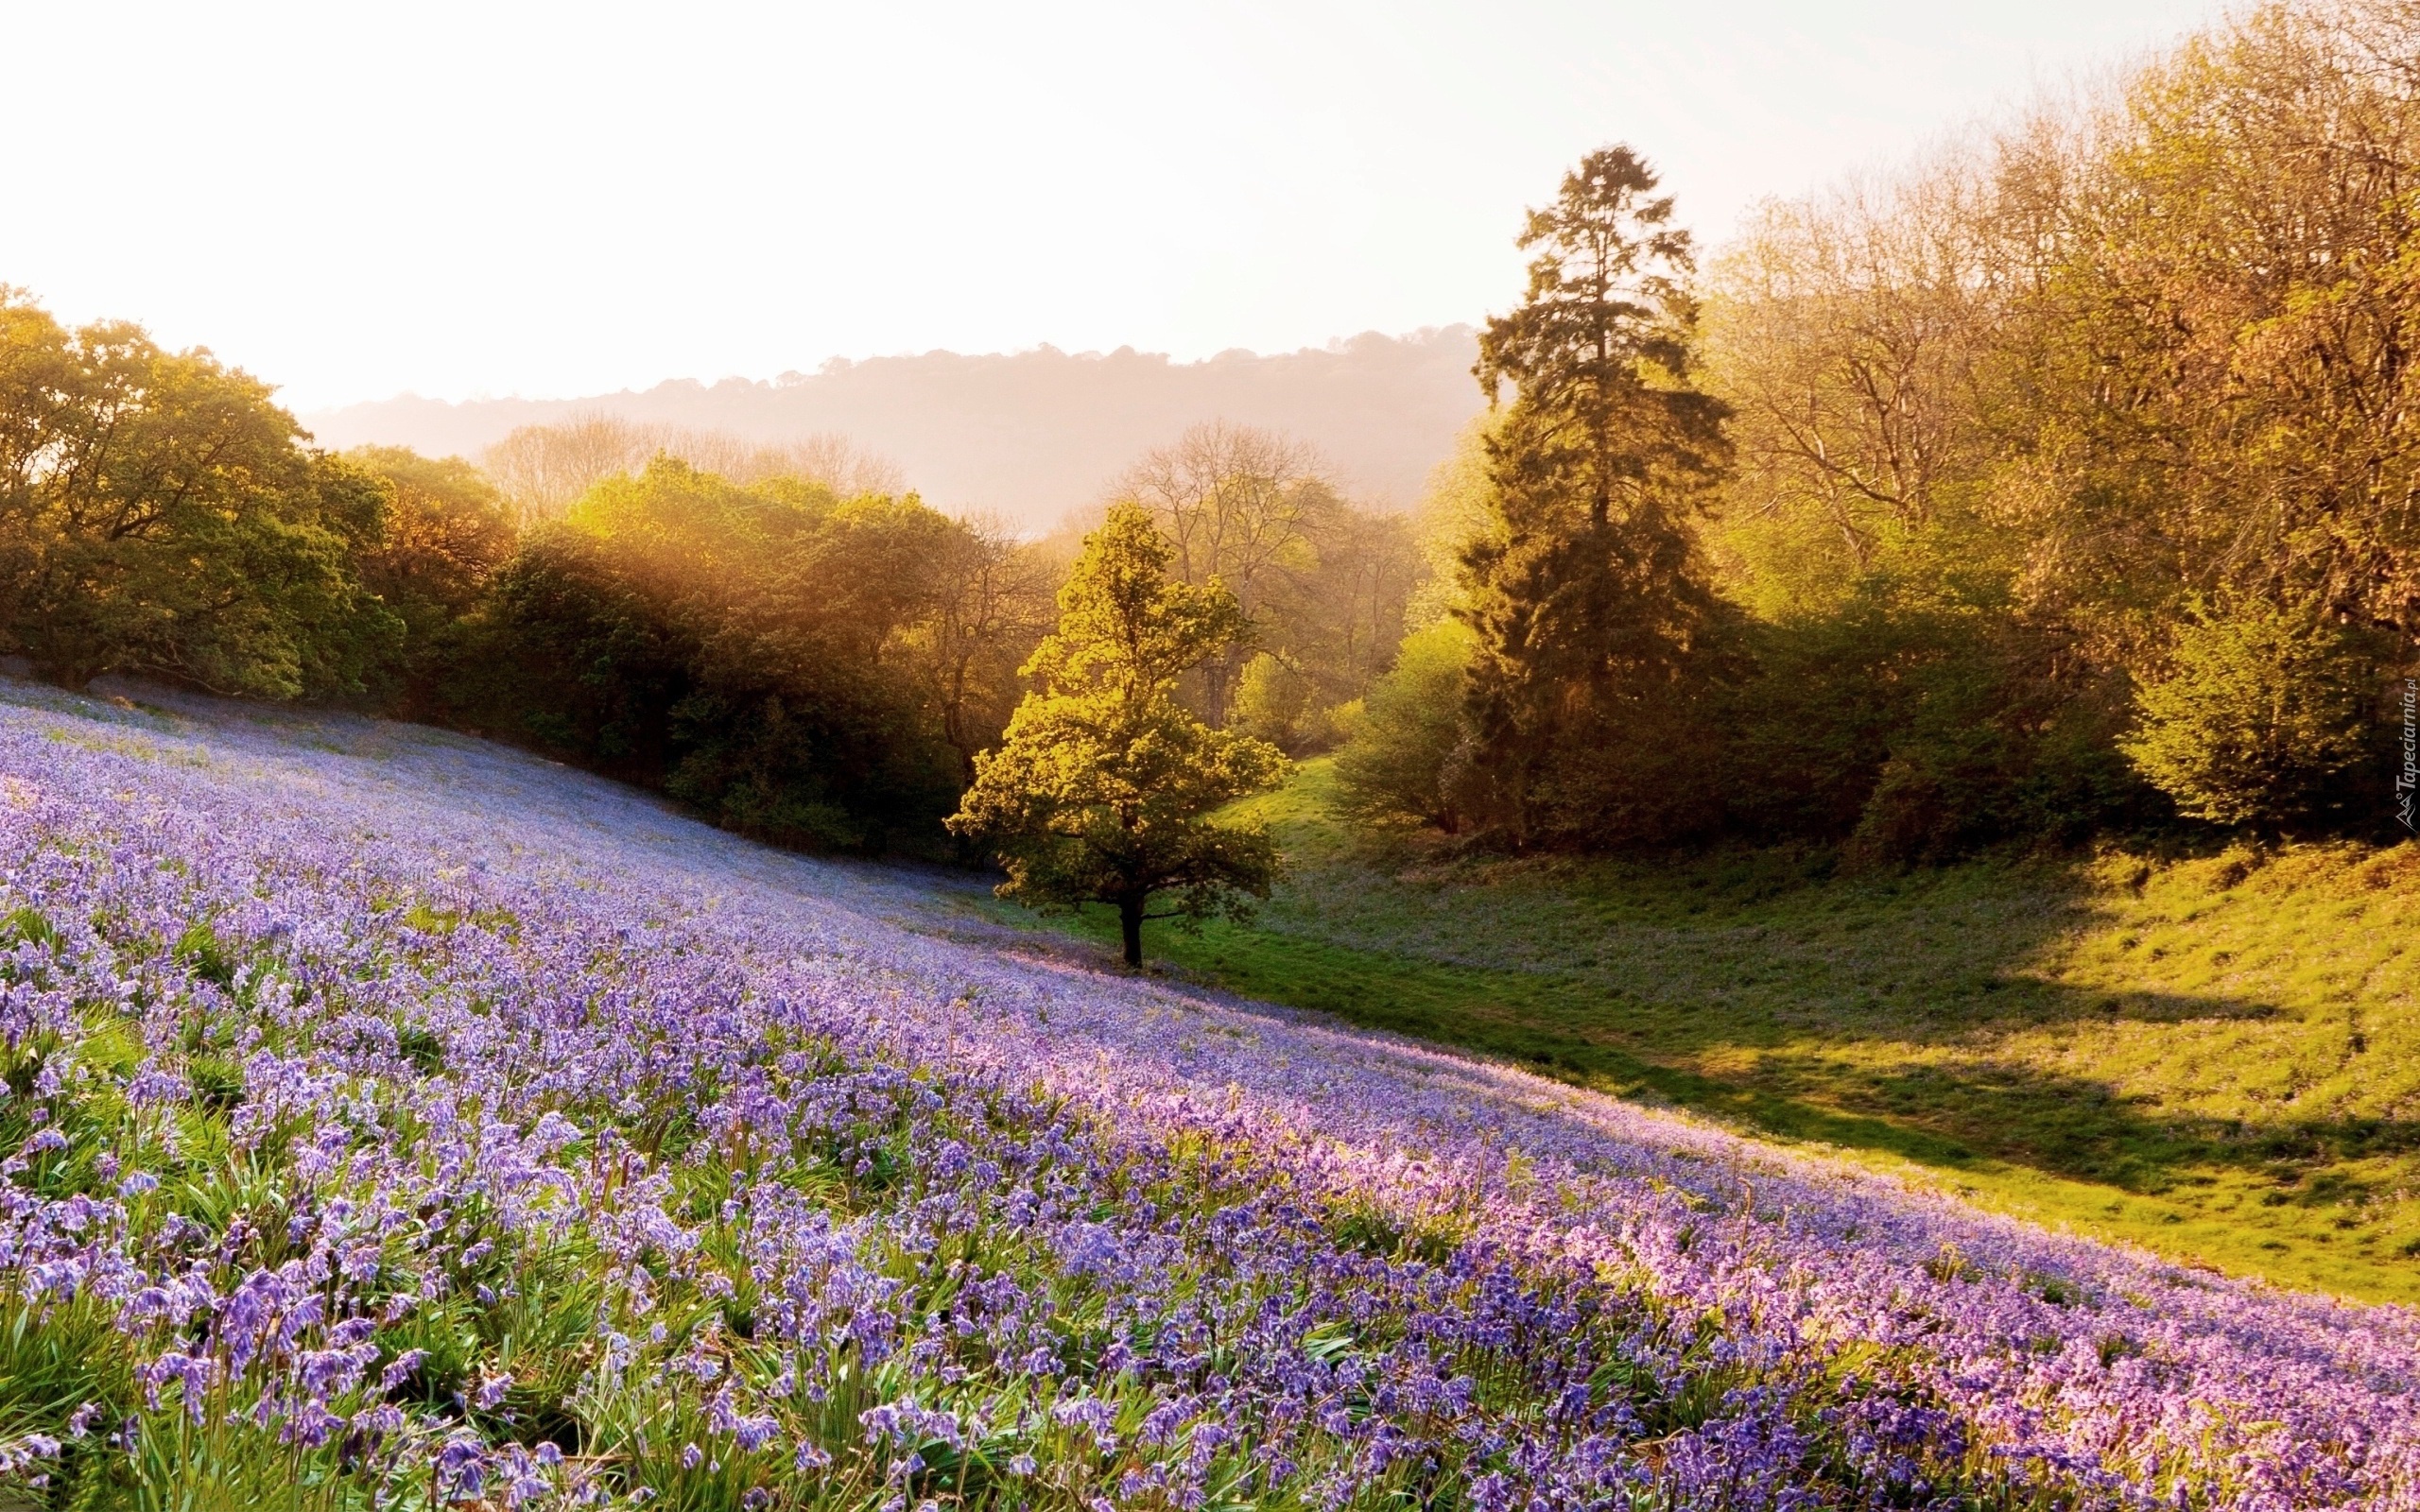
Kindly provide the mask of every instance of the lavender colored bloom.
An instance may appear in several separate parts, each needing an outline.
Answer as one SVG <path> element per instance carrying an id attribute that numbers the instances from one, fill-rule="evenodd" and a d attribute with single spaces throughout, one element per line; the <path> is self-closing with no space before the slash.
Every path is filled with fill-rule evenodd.
<path id="1" fill-rule="evenodd" d="M 516 1505 L 642 1504 L 703 1475 L 731 1504 L 914 1505 L 979 1461 L 1049 1497 L 1197 1508 L 1243 1501 L 1340 1507 L 1389 1486 L 1486 1512 L 1615 1507 L 1813 1509 L 2042 1504 L 2127 1512 L 2420 1512 L 2420 1317 L 2238 1284 L 2020 1225 L 1688 1123 L 1433 1050 L 1160 986 L 1013 958 L 916 932 L 921 885 L 748 847 L 603 783 L 434 734 L 337 719 L 318 746 L 219 706 L 185 700 L 135 742 L 102 706 L 0 683 L 0 918 L 32 909 L 49 931 L 0 951 L 0 1047 L 60 1045 L 9 1106 L 34 1135 L 0 1167 L 0 1308 L 31 1329 L 71 1306 L 100 1319 L 140 1398 L 135 1416 L 80 1455 L 252 1434 L 337 1477 L 386 1465 L 451 1499 Z M 581 1454 L 527 1438 L 562 1421 L 506 1411 L 517 1380 L 582 1435 Z M 203 926 L 229 972 L 202 973 L 175 943 Z M 42 1442 L 89 1432 L 100 1407 L 35 1425 Z"/>

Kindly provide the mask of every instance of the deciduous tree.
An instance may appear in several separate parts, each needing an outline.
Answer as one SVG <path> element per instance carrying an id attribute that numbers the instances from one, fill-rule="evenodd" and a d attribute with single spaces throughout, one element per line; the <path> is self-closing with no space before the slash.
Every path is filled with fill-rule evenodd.
<path id="1" fill-rule="evenodd" d="M 841 850 L 935 849 L 959 787 L 957 765 L 902 643 L 930 609 L 934 572 L 960 527 L 915 500 L 870 496 L 842 501 L 814 483 L 777 479 L 744 488 L 661 456 L 635 478 L 608 479 L 558 522 L 534 531 L 497 580 L 485 628 L 484 684 L 467 703 L 491 729 L 509 730 L 554 752 L 654 786 L 697 804 L 725 825 L 784 843 Z"/>
<path id="2" fill-rule="evenodd" d="M 1267 894 L 1279 864 L 1266 829 L 1211 820 L 1212 810 L 1282 782 L 1288 766 L 1283 754 L 1264 742 L 1206 725 L 1177 702 L 1178 679 L 1236 643 L 1245 624 L 1242 609 L 1221 585 L 1196 586 L 1170 577 L 1171 549 L 1140 506 L 1121 503 L 1091 537 L 1060 595 L 1061 619 L 1024 669 L 1038 685 L 1012 715 L 1002 747 L 977 758 L 977 777 L 949 827 L 994 850 L 1009 873 L 1000 894 L 1046 908 L 1106 902 L 1119 914 L 1125 961 L 1140 966 L 1142 923 L 1150 919 L 1201 919 Z"/>
<path id="3" fill-rule="evenodd" d="M 448 656 L 458 650 L 460 627 L 480 606 L 491 579 L 511 554 L 517 539 L 509 507 L 493 483 L 475 467 L 458 458 L 431 459 L 404 448 L 371 446 L 344 453 L 344 460 L 384 484 L 382 530 L 377 543 L 359 556 L 355 567 L 363 584 L 402 623 L 401 647 L 378 678 L 380 699 L 390 712 L 415 719 L 438 713 L 438 688 Z"/>
<path id="4" fill-rule="evenodd" d="M 366 670 L 396 639 L 398 625 L 354 577 L 352 560 L 376 544 L 383 527 L 383 490 L 359 471 L 303 447 L 303 433 L 261 382 L 220 364 L 205 350 L 167 352 L 133 325 L 106 321 L 68 331 L 19 292 L 0 287 L 0 640 L 46 676 L 75 687 L 112 671 L 169 676 L 216 692 L 275 697 L 359 690 Z"/>
<path id="5" fill-rule="evenodd" d="M 1178 579 L 1198 587 L 1217 580 L 1234 596 L 1244 617 L 1242 631 L 1199 664 L 1199 707 L 1212 725 L 1224 725 L 1243 666 L 1271 608 L 1282 608 L 1289 587 L 1318 560 L 1313 539 L 1324 518 L 1342 505 L 1308 446 L 1270 431 L 1220 421 L 1193 426 L 1172 445 L 1150 451 L 1121 481 L 1115 497 L 1146 509 L 1171 546 L 1171 566 Z"/>
<path id="6" fill-rule="evenodd" d="M 996 743 L 1019 697 L 1018 670 L 1050 624 L 1052 572 L 1041 554 L 994 519 L 964 519 L 941 541 L 927 568 L 929 605 L 922 619 L 906 631 L 904 642 L 923 672 L 947 743 L 957 753 L 965 782 L 974 782 L 976 755 Z"/>
<path id="7" fill-rule="evenodd" d="M 894 496 L 905 492 L 904 477 L 895 464 L 858 446 L 845 435 L 822 432 L 772 444 L 726 432 L 635 421 L 607 413 L 586 412 L 555 422 L 519 427 L 482 454 L 481 466 L 496 481 L 524 524 L 557 519 L 594 486 L 611 477 L 635 475 L 660 454 L 742 485 L 787 477 L 814 482 L 844 499 L 870 494 Z"/>
<path id="8" fill-rule="evenodd" d="M 1359 696 L 1388 664 L 1421 568 L 1414 536 L 1401 515 L 1357 507 L 1345 500 L 1310 447 L 1275 432 L 1225 422 L 1194 425 L 1173 443 L 1149 452 L 1117 484 L 1113 497 L 1146 508 L 1172 546 L 1172 572 L 1188 584 L 1219 582 L 1233 593 L 1246 616 L 1247 633 L 1188 675 L 1184 692 L 1212 725 L 1242 723 L 1281 735 L 1292 748 L 1319 745 L 1334 707 Z M 1295 713 L 1273 728 L 1269 692 L 1281 686 Z"/>

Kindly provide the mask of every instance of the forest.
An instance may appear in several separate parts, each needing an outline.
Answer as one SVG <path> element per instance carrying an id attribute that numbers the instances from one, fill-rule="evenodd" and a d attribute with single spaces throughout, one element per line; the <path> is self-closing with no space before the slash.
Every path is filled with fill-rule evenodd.
<path id="1" fill-rule="evenodd" d="M 2256 9 L 2099 86 L 1973 129 L 1910 163 L 1760 209 L 1740 235 L 1702 253 L 1647 157 L 1624 146 L 1590 152 L 1520 231 L 1530 285 L 1481 330 L 1477 381 L 1490 404 L 1411 517 L 1357 505 L 1306 445 L 1213 416 L 1145 455 L 1045 539 L 929 508 L 883 463 L 829 438 L 781 448 L 599 419 L 526 429 L 472 463 L 385 448 L 320 450 L 260 379 L 119 322 L 68 328 L 22 291 L 0 296 L 0 649 L 61 685 L 136 674 L 244 697 L 324 701 L 487 734 L 664 792 L 737 832 L 808 849 L 982 860 L 944 828 L 1017 709 L 1084 534 L 1121 506 L 1153 523 L 1171 578 L 1232 596 L 1238 627 L 1172 685 L 1190 717 L 1296 756 L 1334 750 L 1339 809 L 1360 825 L 1431 827 L 1470 847 L 1512 851 L 1807 844 L 1858 865 L 1934 863 L 1996 846 L 2072 846 L 2104 834 L 2395 837 L 2411 823 L 2413 632 L 2420 627 L 2420 12 L 2394 0 Z"/>

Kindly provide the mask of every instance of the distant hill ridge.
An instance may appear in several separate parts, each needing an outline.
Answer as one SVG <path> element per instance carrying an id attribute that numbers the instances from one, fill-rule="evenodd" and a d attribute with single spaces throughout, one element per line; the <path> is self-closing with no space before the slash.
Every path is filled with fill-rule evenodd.
<path id="1" fill-rule="evenodd" d="M 1072 354 L 1048 347 L 1009 354 L 965 355 L 945 352 L 828 363 L 816 374 L 788 373 L 775 380 L 668 381 L 647 390 L 562 400 L 493 399 L 453 403 L 405 396 L 302 416 L 321 444 L 338 448 L 375 442 L 474 457 L 516 428 L 588 414 L 727 432 L 771 443 L 835 431 L 899 463 L 911 486 L 942 508 L 990 508 L 1032 526 L 1048 526 L 1069 509 L 1089 503 L 1141 453 L 1199 421 L 1219 419 L 1281 430 L 1319 447 L 1349 491 L 1369 503 L 1407 507 L 1484 401 L 1469 371 L 1478 354 L 1472 327 L 1456 325 L 1394 338 L 1372 332 L 1322 348 L 1265 356 L 1238 350 L 1193 363 L 1123 348 L 1114 352 Z"/>

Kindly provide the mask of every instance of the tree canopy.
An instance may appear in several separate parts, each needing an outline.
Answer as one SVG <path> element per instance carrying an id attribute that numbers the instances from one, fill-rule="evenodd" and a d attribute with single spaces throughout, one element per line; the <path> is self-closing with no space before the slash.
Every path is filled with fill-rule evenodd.
<path id="1" fill-rule="evenodd" d="M 170 353 L 129 323 L 102 322 L 69 331 L 20 292 L 0 288 L 0 644 L 28 658 L 43 675 L 75 687 L 109 672 L 171 676 L 216 692 L 278 697 L 358 692 L 371 666 L 398 642 L 402 627 L 354 578 L 350 559 L 383 538 L 384 490 L 364 472 L 307 449 L 294 419 L 271 402 L 269 387 L 198 350 Z"/>
<path id="2" fill-rule="evenodd" d="M 1718 267 L 1710 293 L 1709 386 L 1730 403 L 1742 467 L 1726 486 L 1711 545 L 1732 596 L 1768 618 L 1781 638 L 1861 646 L 1833 678 L 1786 655 L 1796 687 L 1765 679 L 1764 697 L 1798 708 L 1797 753 L 1856 777 L 1853 827 L 1908 837 L 1920 850 L 2160 820 L 2159 802 L 2231 823 L 2363 826 L 2390 810 L 2385 766 L 2347 759 L 2347 722 L 2375 733 L 2384 687 L 2420 632 L 2420 541 L 2411 356 L 2420 329 L 2411 190 L 2420 180 L 2419 25 L 2396 0 L 2324 0 L 2255 9 L 2135 67 L 2100 91 L 1973 134 L 1897 172 L 1767 208 Z M 2258 766 L 2367 786 L 2367 800 L 2314 808 L 2306 778 L 2211 788 L 2256 713 L 2222 713 L 2221 685 L 2284 687 L 2325 643 L 2332 713 L 2269 722 Z M 1806 717 L 1810 673 L 1841 712 L 1892 708 L 1851 745 Z M 1845 664 L 1878 680 L 1873 692 L 1851 696 Z"/>
<path id="3" fill-rule="evenodd" d="M 1212 810 L 1282 782 L 1288 765 L 1282 753 L 1263 741 L 1206 725 L 1177 701 L 1178 679 L 1236 642 L 1245 626 L 1242 609 L 1220 582 L 1194 585 L 1170 577 L 1173 549 L 1139 506 L 1119 505 L 1090 537 L 1059 597 L 1061 620 L 1025 667 L 1037 686 L 1016 709 L 1000 747 L 977 757 L 976 776 L 949 827 L 991 849 L 1009 873 L 1000 895 L 1048 908 L 1104 902 L 1118 910 L 1126 962 L 1141 965 L 1141 925 L 1150 919 L 1199 919 L 1266 895 L 1277 872 L 1277 856 L 1265 828 L 1213 821 Z M 1151 912 L 1153 899 L 1171 894 L 1168 908 Z"/>
<path id="4" fill-rule="evenodd" d="M 538 528 L 498 575 L 481 628 L 483 667 L 463 696 L 470 717 L 614 773 L 661 786 L 739 830 L 794 845 L 869 850 L 930 845 L 960 787 L 959 742 L 974 742 L 1008 672 L 1000 648 L 1017 645 L 1023 621 L 967 606 L 987 592 L 969 578 L 1004 570 L 1001 548 L 909 496 L 840 498 L 820 484 L 784 477 L 744 487 L 661 455 L 638 475 L 598 483 L 558 523 Z"/>
<path id="5" fill-rule="evenodd" d="M 1626 146 L 1592 152 L 1564 180 L 1555 203 L 1530 214 L 1519 245 L 1535 252 L 1523 302 L 1483 327 L 1477 376 L 1493 400 L 1510 383 L 1514 396 L 1485 440 L 1492 516 L 1465 550 L 1463 616 L 1478 635 L 1468 675 L 1475 754 L 1473 805 L 1522 845 L 1551 835 L 1656 839 L 1693 825 L 1703 806 L 1683 768 L 1668 764 L 1688 714 L 1674 704 L 1677 687 L 1701 672 L 1720 605 L 1700 559 L 1692 521 L 1726 465 L 1722 404 L 1691 386 L 1694 306 L 1682 281 L 1692 266 L 1689 241 L 1647 164 Z"/>
<path id="6" fill-rule="evenodd" d="M 517 433 L 477 466 L 380 448 L 326 455 L 254 377 L 109 321 L 69 330 L 16 291 L 0 291 L 0 650 L 71 686 L 126 672 L 251 697 L 328 699 L 497 734 L 677 796 L 720 822 L 789 844 L 933 852 L 992 847 L 1030 901 L 1101 900 L 1135 914 L 1162 893 L 1193 918 L 1265 886 L 1266 846 L 1206 816 L 1296 755 L 1334 747 L 1350 817 L 1449 827 L 1469 845 L 1583 848 L 1786 840 L 1892 865 L 2165 826 L 2385 835 L 2395 819 L 2389 693 L 2420 672 L 2420 20 L 2406 0 L 2288 0 L 2245 11 L 2074 96 L 1974 130 L 1906 166 L 1757 209 L 1707 271 L 1649 163 L 1626 146 L 1587 153 L 1520 229 L 1527 285 L 1480 335 L 1476 376 L 1490 404 L 1414 521 L 1355 504 L 1319 455 L 1280 432 L 1207 420 L 1139 457 L 1067 580 L 1080 526 L 1040 544 L 926 508 L 886 464 L 831 435 L 775 443 L 592 415 Z"/>

